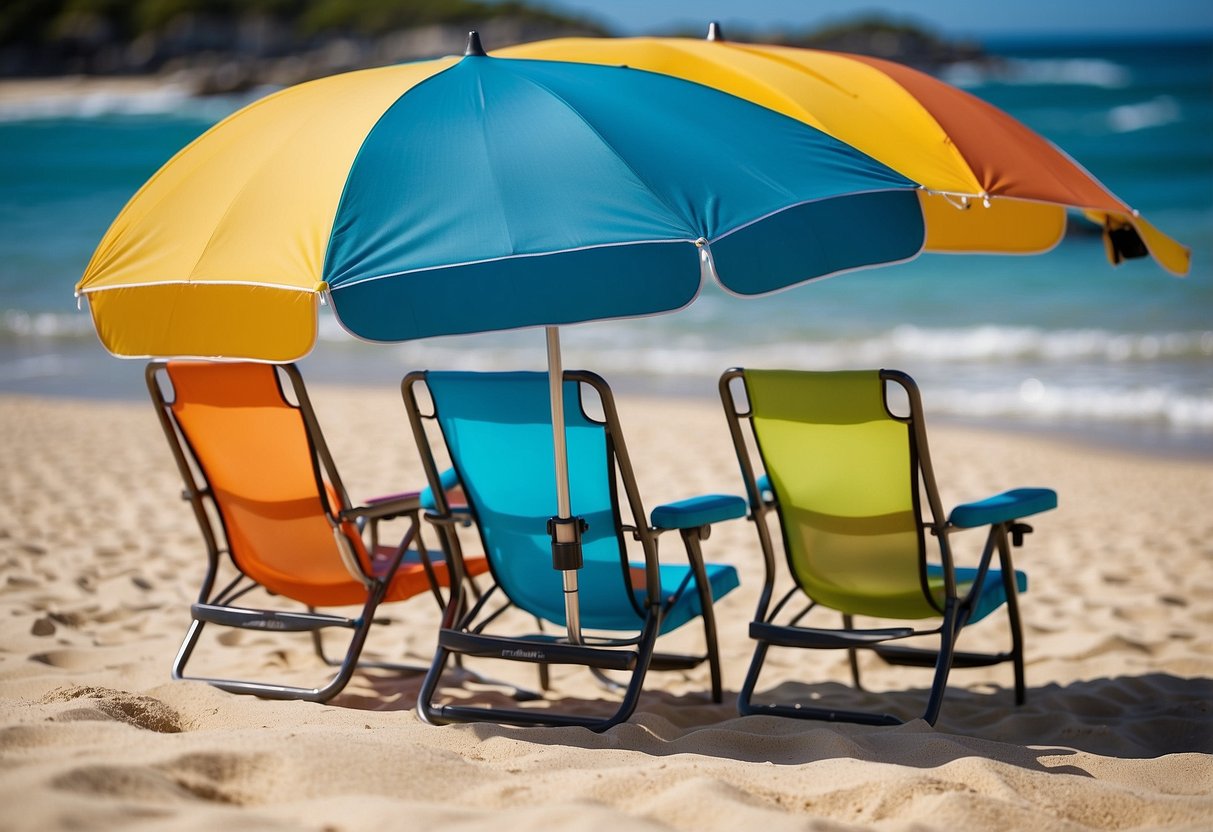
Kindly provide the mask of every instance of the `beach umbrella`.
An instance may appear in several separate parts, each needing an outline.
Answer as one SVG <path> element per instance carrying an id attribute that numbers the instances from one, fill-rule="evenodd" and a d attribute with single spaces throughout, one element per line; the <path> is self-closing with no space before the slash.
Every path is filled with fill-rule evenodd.
<path id="1" fill-rule="evenodd" d="M 926 251 L 978 253 L 1038 253 L 1054 247 L 1064 235 L 1067 209 L 1076 209 L 1101 226 L 1110 262 L 1150 254 L 1162 268 L 1181 276 L 1189 271 L 1190 250 L 1159 231 L 1056 146 L 1005 112 L 960 89 L 899 63 L 867 56 L 782 46 L 726 41 L 714 22 L 706 40 L 683 38 L 563 38 L 510 47 L 494 53 L 505 56 L 624 65 L 684 78 L 734 94 L 805 122 L 867 153 L 924 187 L 920 194 L 927 223 Z"/>
<path id="2" fill-rule="evenodd" d="M 757 295 L 837 272 L 911 259 L 922 249 L 924 228 L 914 183 L 842 142 L 781 114 L 704 86 L 654 73 L 616 67 L 487 57 L 473 33 L 466 55 L 342 74 L 292 87 L 253 103 L 210 129 L 174 157 L 137 192 L 104 236 L 76 289 L 86 299 L 102 344 L 120 357 L 182 356 L 285 361 L 300 358 L 314 345 L 320 299 L 329 303 L 342 326 L 359 338 L 382 342 L 526 327 L 547 327 L 558 501 L 556 536 L 571 534 L 563 423 L 558 325 L 671 311 L 692 302 L 708 276 L 735 294 Z M 575 569 L 565 569 L 570 639 L 579 640 Z"/>

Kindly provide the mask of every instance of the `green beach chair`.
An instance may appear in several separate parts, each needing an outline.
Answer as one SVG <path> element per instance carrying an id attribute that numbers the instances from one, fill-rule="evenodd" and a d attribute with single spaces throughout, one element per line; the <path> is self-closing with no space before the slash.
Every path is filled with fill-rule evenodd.
<path id="1" fill-rule="evenodd" d="M 985 666 L 1010 661 L 1014 667 L 1016 704 L 1024 702 L 1023 642 L 1016 594 L 1027 590 L 1027 576 L 1013 568 L 1010 550 L 1032 529 L 1020 519 L 1057 507 L 1056 492 L 1043 488 L 1020 488 L 943 512 L 930 461 L 918 389 L 910 377 L 898 371 L 812 372 L 731 369 L 720 378 L 720 390 L 765 561 L 765 581 L 749 635 L 758 643 L 739 700 L 740 712 L 880 724 L 901 722 L 888 714 L 839 710 L 808 703 L 754 704 L 752 696 L 770 646 L 849 650 L 854 684 L 860 687 L 857 649 L 870 649 L 891 663 L 935 667 L 934 680 L 924 717 L 931 725 L 937 720 L 951 667 Z M 1010 651 L 989 654 L 956 651 L 960 631 L 1005 605 L 1009 616 Z M 976 568 L 955 567 L 949 539 L 954 532 L 974 527 L 989 527 L 983 553 Z M 768 515 L 779 519 L 787 565 L 796 585 L 775 601 L 776 559 Z M 801 620 L 817 606 L 842 613 L 842 628 L 802 627 Z M 903 621 L 942 618 L 938 625 L 855 628 L 855 616 Z M 904 390 L 909 413 L 895 416 L 888 398 L 890 388 Z M 912 647 L 897 642 L 923 635 L 938 635 L 939 648 Z M 752 438 L 765 475 L 753 465 L 749 443 Z M 807 605 L 795 612 L 789 609 L 793 598 L 807 596 Z M 938 541 L 937 557 L 928 557 L 927 535 Z"/>
<path id="2" fill-rule="evenodd" d="M 402 392 L 430 486 L 422 501 L 443 542 L 445 556 L 457 564 L 462 558 L 457 527 L 470 518 L 479 534 L 494 583 L 469 609 L 457 585 L 443 620 L 434 659 L 417 704 L 426 722 L 487 721 L 523 725 L 575 725 L 601 731 L 628 718 L 635 708 L 648 670 L 688 670 L 706 661 L 710 668 L 713 701 L 723 698 L 712 603 L 739 585 L 733 566 L 704 562 L 700 547 L 711 523 L 746 516 L 745 500 L 737 496 L 709 495 L 658 507 L 647 517 L 637 489 L 610 389 L 601 378 L 589 372 L 564 372 L 565 420 L 572 514 L 587 521 L 581 537 L 583 564 L 579 570 L 581 643 L 573 645 L 564 631 L 566 612 L 562 573 L 554 569 L 548 525 L 557 510 L 549 383 L 546 373 L 418 372 L 405 377 Z M 448 664 L 468 656 L 538 664 L 542 687 L 548 688 L 548 664 L 582 665 L 610 684 L 603 671 L 628 673 L 616 712 L 606 717 L 560 712 L 544 707 L 499 708 L 434 702 Z M 696 655 L 657 653 L 656 639 L 696 619 L 702 623 L 706 651 Z M 509 607 L 520 609 L 538 622 L 531 632 L 490 634 L 485 631 Z M 661 563 L 658 558 L 658 537 L 666 531 L 677 531 L 687 555 L 681 563 Z M 446 493 L 457 481 L 440 473 L 433 450 L 443 446 L 466 498 L 466 506 L 451 506 Z M 591 417 L 582 396 L 600 402 L 602 418 Z M 561 629 L 545 633 L 543 621 Z M 633 561 L 629 545 L 640 552 Z"/>

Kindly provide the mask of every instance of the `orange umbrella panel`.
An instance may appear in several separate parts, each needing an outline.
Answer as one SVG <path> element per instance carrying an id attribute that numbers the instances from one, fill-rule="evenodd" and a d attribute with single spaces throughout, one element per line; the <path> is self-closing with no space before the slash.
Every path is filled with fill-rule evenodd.
<path id="1" fill-rule="evenodd" d="M 1103 227 L 1111 262 L 1148 254 L 1171 273 L 1187 274 L 1190 256 L 1188 249 L 1155 229 L 1063 151 L 1007 113 L 966 92 L 912 68 L 872 57 L 780 46 L 736 43 L 717 38 L 709 40 L 678 38 L 566 38 L 509 47 L 498 54 L 518 57 L 622 65 L 676 76 L 728 92 L 816 127 L 892 168 L 924 188 L 922 203 L 927 222 L 926 251 L 980 253 L 1038 253 L 1054 247 L 1064 235 L 1067 210 L 1076 210 Z"/>

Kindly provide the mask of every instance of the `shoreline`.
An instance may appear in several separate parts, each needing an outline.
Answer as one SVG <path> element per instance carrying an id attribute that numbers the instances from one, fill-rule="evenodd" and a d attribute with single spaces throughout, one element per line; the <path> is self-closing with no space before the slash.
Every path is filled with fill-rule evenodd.
<path id="1" fill-rule="evenodd" d="M 930 412 L 929 390 L 924 392 L 928 433 L 937 426 L 943 430 L 960 430 L 997 436 L 1010 436 L 1074 446 L 1098 454 L 1117 454 L 1146 459 L 1191 461 L 1213 464 L 1213 433 L 1171 431 L 1158 425 L 1067 422 L 1047 424 L 993 417 L 988 419 Z M 67 379 L 41 384 L 32 384 L 29 390 L 0 381 L 0 400 L 13 399 L 43 400 L 84 404 L 89 402 L 150 405 L 143 381 L 144 360 L 123 360 L 105 357 L 106 362 L 120 361 L 131 368 L 121 384 L 93 381 L 83 393 Z M 648 380 L 637 381 L 621 376 L 611 376 L 606 378 L 618 398 L 689 403 L 719 411 L 722 425 L 725 419 L 716 391 L 678 388 L 655 391 L 656 384 Z M 365 381 L 346 383 L 310 374 L 305 362 L 301 367 L 310 388 L 330 389 L 354 396 L 392 394 L 398 399 L 399 377 L 377 384 Z"/>
<path id="2" fill-rule="evenodd" d="M 47 96 L 61 97 L 99 93 L 119 93 L 136 94 L 152 92 L 166 88 L 185 89 L 184 80 L 174 75 L 131 75 L 99 76 L 75 75 L 28 77 L 0 77 L 0 103 L 37 101 Z"/>

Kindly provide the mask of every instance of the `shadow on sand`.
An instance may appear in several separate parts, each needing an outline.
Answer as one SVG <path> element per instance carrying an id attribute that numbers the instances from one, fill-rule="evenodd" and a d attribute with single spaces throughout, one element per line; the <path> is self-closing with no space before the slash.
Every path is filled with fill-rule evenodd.
<path id="1" fill-rule="evenodd" d="M 684 753 L 708 754 L 741 761 L 797 764 L 848 756 L 913 767 L 936 767 L 963 757 L 987 756 L 1030 769 L 1086 775 L 1084 770 L 1042 759 L 1068 756 L 1080 752 L 1125 759 L 1146 759 L 1174 753 L 1213 753 L 1213 679 L 1150 674 L 1029 687 L 1026 704 L 1015 707 L 1011 690 L 996 687 L 949 690 L 940 719 L 934 729 L 919 718 L 930 692 L 927 688 L 880 693 L 862 692 L 837 683 L 809 684 L 785 683 L 763 693 L 760 699 L 825 703 L 845 709 L 881 710 L 909 721 L 898 727 L 877 727 L 766 716 L 737 716 L 735 692 L 727 691 L 723 703 L 712 703 L 706 694 L 675 695 L 658 690 L 644 693 L 632 720 L 598 735 L 581 728 L 521 728 L 483 723 L 468 726 L 479 737 L 505 736 L 530 743 L 633 750 L 657 756 Z M 331 703 L 342 707 L 373 710 L 407 710 L 415 707 L 422 678 L 366 674 Z M 616 703 L 606 692 L 598 699 L 561 698 L 558 691 L 528 707 L 591 715 L 611 714 Z M 474 685 L 464 689 L 446 688 L 443 694 L 488 707 L 518 707 L 508 695 L 493 687 Z"/>

